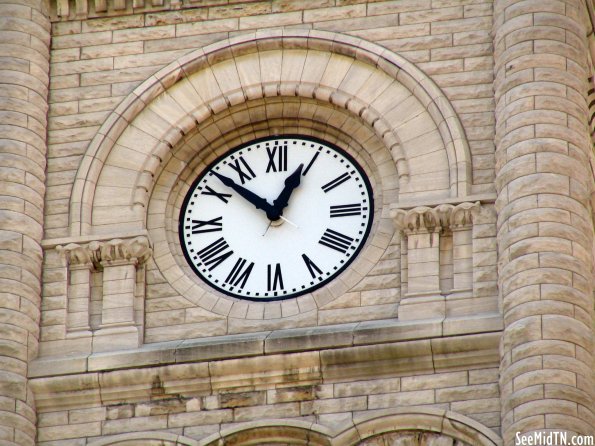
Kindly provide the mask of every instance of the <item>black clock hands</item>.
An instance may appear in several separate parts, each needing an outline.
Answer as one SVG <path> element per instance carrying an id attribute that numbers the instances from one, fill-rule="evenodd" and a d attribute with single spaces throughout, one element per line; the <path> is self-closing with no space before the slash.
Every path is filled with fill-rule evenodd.
<path id="1" fill-rule="evenodd" d="M 268 203 L 266 199 L 260 197 L 254 193 L 247 189 L 235 183 L 232 179 L 213 171 L 213 173 L 216 177 L 220 179 L 223 184 L 231 188 L 235 191 L 241 196 L 256 207 L 258 209 L 264 210 L 270 220 L 275 220 L 279 218 L 276 213 L 275 208 Z"/>
<path id="2" fill-rule="evenodd" d="M 283 210 L 287 206 L 292 193 L 300 184 L 303 164 L 300 164 L 296 170 L 285 179 L 285 187 L 271 206 L 266 199 L 260 197 L 244 187 L 237 184 L 230 178 L 213 171 L 213 174 L 226 186 L 230 187 L 246 200 L 252 204 L 258 209 L 263 210 L 266 214 L 268 219 L 272 221 L 276 221 L 282 218 Z"/>
<path id="3" fill-rule="evenodd" d="M 285 180 L 285 186 L 277 198 L 273 203 L 273 208 L 275 213 L 276 219 L 280 218 L 283 213 L 283 210 L 288 204 L 289 199 L 294 189 L 300 185 L 301 177 L 301 173 L 303 168 L 303 164 L 300 164 L 296 170 Z"/>

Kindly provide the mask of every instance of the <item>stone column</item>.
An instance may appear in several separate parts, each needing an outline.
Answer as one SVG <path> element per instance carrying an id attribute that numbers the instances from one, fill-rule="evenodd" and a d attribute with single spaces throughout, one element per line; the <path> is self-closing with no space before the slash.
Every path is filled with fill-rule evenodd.
<path id="1" fill-rule="evenodd" d="M 396 209 L 391 213 L 395 225 L 402 235 L 402 244 L 406 246 L 407 260 L 407 293 L 403 295 L 399 307 L 399 319 L 405 320 L 435 317 L 445 317 L 445 304 L 440 288 L 440 241 L 443 228 L 448 227 L 448 214 L 451 208 L 431 208 L 423 206 L 408 210 Z"/>
<path id="2" fill-rule="evenodd" d="M 148 239 L 144 237 L 137 237 L 130 240 L 122 240 L 116 239 L 100 244 L 99 253 L 100 263 L 103 269 L 103 293 L 101 319 L 101 324 L 93 339 L 93 352 L 99 352 L 135 348 L 141 344 L 142 328 L 137 325 L 135 306 L 137 281 L 137 268 L 145 263 L 152 253 Z"/>
<path id="3" fill-rule="evenodd" d="M 501 372 L 502 428 L 506 446 L 515 444 L 515 434 L 547 430 L 558 430 L 581 434 L 593 434 L 595 424 L 593 390 L 593 282 L 592 271 L 593 223 L 588 201 L 593 181 L 588 169 L 588 153 L 591 149 L 587 127 L 587 55 L 584 2 L 580 0 L 496 0 L 494 25 L 496 122 L 497 187 L 499 282 L 505 326 L 501 346 Z"/>
<path id="4" fill-rule="evenodd" d="M 399 319 L 405 320 L 446 317 L 446 306 L 445 295 L 455 295 L 459 297 L 470 294 L 471 285 L 469 276 L 472 263 L 472 214 L 480 208 L 480 203 L 463 202 L 456 205 L 442 204 L 435 207 L 422 206 L 411 209 L 392 209 L 391 214 L 395 226 L 402 234 L 402 244 L 406 247 L 407 277 L 402 277 L 407 283 L 407 292 L 403 294 L 399 307 Z M 449 262 L 454 261 L 454 268 L 449 268 L 448 272 L 442 271 L 447 264 L 441 257 L 441 240 L 445 233 L 454 233 L 452 246 L 450 246 Z M 441 279 L 448 278 L 452 280 L 454 289 L 441 290 Z"/>
<path id="5" fill-rule="evenodd" d="M 28 389 L 27 376 L 28 362 L 37 355 L 40 306 L 40 284 L 42 253 L 40 244 L 43 232 L 43 208 L 45 187 L 47 98 L 50 27 L 47 4 L 42 0 L 5 0 L 0 5 L 0 55 L 2 62 L 0 69 L 0 443 L 7 445 L 34 445 L 36 418 L 32 392 Z"/>

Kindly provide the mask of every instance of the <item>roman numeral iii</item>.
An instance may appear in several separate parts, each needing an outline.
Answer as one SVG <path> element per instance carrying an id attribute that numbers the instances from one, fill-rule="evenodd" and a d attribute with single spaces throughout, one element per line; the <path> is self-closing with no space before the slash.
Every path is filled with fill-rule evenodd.
<path id="1" fill-rule="evenodd" d="M 323 235 L 319 241 L 319 244 L 333 249 L 342 253 L 346 253 L 354 239 L 350 237 L 336 231 L 330 229 L 326 229 Z"/>
<path id="2" fill-rule="evenodd" d="M 361 215 L 362 211 L 362 205 L 358 203 L 355 204 L 339 205 L 330 206 L 330 218 L 340 217 L 353 216 Z"/>

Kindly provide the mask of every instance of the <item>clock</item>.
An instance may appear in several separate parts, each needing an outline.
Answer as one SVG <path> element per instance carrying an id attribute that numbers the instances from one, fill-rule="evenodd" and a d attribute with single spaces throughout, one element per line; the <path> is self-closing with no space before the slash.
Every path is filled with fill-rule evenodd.
<path id="1" fill-rule="evenodd" d="M 187 193 L 179 216 L 179 237 L 186 260 L 198 277 L 215 289 L 235 298 L 257 301 L 267 301 L 291 298 L 310 292 L 324 285 L 341 273 L 358 255 L 370 231 L 374 212 L 372 188 L 365 173 L 352 156 L 333 144 L 306 136 L 280 136 L 256 140 L 236 148 L 218 158 L 198 176 Z"/>

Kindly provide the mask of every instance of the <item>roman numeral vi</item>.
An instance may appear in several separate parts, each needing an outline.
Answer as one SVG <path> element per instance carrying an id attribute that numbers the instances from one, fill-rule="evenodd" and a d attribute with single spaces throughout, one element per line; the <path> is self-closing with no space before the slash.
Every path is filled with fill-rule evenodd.
<path id="1" fill-rule="evenodd" d="M 267 265 L 267 291 L 277 291 L 277 289 L 284 289 L 282 274 L 281 269 L 281 265 L 277 263 L 274 267 L 271 264 Z"/>

